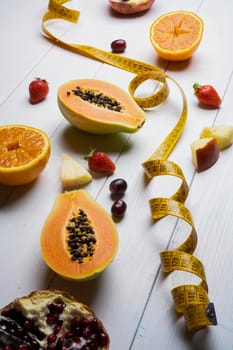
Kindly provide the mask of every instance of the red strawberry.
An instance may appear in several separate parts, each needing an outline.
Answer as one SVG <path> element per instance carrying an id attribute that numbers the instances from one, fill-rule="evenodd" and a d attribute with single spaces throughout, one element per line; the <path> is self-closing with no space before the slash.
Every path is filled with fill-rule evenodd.
<path id="1" fill-rule="evenodd" d="M 214 108 L 218 108 L 221 104 L 221 99 L 214 87 L 210 85 L 199 85 L 198 83 L 194 83 L 196 84 L 193 84 L 194 92 L 198 99 L 200 103 L 200 104 L 204 105 L 208 107 Z"/>
<path id="2" fill-rule="evenodd" d="M 40 102 L 45 99 L 49 91 L 49 88 L 48 83 L 45 79 L 37 78 L 30 83 L 29 88 L 29 96 L 30 102 L 34 104 Z"/>
<path id="3" fill-rule="evenodd" d="M 114 171 L 116 167 L 112 160 L 109 157 L 106 153 L 93 150 L 92 150 L 90 154 L 88 156 L 84 157 L 88 162 L 89 169 L 93 172 L 100 173 L 108 174 L 112 174 Z"/>

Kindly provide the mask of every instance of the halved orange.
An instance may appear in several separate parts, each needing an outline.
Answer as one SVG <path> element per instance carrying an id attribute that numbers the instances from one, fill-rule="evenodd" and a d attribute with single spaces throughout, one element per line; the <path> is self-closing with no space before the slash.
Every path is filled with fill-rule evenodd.
<path id="1" fill-rule="evenodd" d="M 156 19 L 152 24 L 150 28 L 150 38 L 152 45 L 157 53 L 160 57 L 169 61 L 182 61 L 190 58 L 198 47 L 201 41 L 203 33 L 204 27 L 204 22 L 197 14 L 193 13 L 194 12 L 178 10 L 164 14 Z"/>
<path id="2" fill-rule="evenodd" d="M 17 185 L 23 185 L 31 182 L 37 178 L 45 167 L 48 161 L 50 154 L 50 142 L 49 138 L 45 132 L 39 129 L 28 126 L 20 125 L 7 125 L 5 126 L 0 126 L 0 184 L 16 186 Z"/>

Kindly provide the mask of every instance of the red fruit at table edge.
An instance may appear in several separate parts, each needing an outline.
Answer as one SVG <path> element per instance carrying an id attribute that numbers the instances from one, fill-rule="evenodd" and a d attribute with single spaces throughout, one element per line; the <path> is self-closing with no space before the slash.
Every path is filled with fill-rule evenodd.
<path id="1" fill-rule="evenodd" d="M 116 39 L 118 40 L 114 40 L 111 44 L 111 48 L 113 53 L 123 53 L 125 51 L 126 47 L 126 41 L 123 39 Z"/>
<path id="2" fill-rule="evenodd" d="M 45 79 L 37 78 L 36 77 L 29 85 L 29 99 L 32 104 L 38 103 L 44 100 L 48 94 L 49 90 L 49 86 L 47 81 Z"/>
<path id="3" fill-rule="evenodd" d="M 193 85 L 194 91 L 194 93 L 198 99 L 200 104 L 212 108 L 218 108 L 221 104 L 222 101 L 219 95 L 216 90 L 213 86 L 207 84 L 203 85 L 197 84 L 199 83 L 194 83 Z"/>
<path id="4" fill-rule="evenodd" d="M 92 172 L 108 174 L 112 174 L 114 171 L 116 167 L 114 163 L 109 157 L 106 153 L 98 151 L 92 150 L 89 155 L 85 156 L 84 159 L 88 161 L 88 164 L 89 168 Z"/>

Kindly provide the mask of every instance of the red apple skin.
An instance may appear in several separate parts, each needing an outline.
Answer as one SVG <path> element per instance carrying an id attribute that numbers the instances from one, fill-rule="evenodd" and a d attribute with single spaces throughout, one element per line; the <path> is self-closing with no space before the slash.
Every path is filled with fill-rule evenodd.
<path id="1" fill-rule="evenodd" d="M 197 164 L 197 171 L 200 172 L 206 170 L 216 163 L 217 159 L 218 160 L 220 153 L 218 145 L 216 139 L 212 138 L 211 138 L 209 142 L 203 147 L 196 150 Z"/>
<path id="2" fill-rule="evenodd" d="M 119 13 L 124 14 L 132 14 L 148 10 L 152 5 L 155 1 L 156 0 L 142 0 L 136 4 L 135 1 L 125 1 L 120 2 L 115 0 L 109 0 L 110 5 L 112 8 L 114 10 Z"/>

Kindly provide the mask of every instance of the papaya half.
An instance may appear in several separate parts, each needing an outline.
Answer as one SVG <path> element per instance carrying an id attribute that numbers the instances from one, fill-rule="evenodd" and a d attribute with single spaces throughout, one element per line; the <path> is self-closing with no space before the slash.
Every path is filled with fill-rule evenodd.
<path id="1" fill-rule="evenodd" d="M 128 93 L 116 85 L 101 80 L 91 79 L 81 79 L 79 80 L 71 80 L 61 85 L 58 89 L 57 99 L 59 108 L 64 117 L 74 126 L 84 131 L 95 134 L 111 134 L 120 132 L 133 133 L 139 130 L 143 125 L 146 119 L 145 113 Z"/>
<path id="2" fill-rule="evenodd" d="M 61 276 L 68 279 L 79 281 L 90 279 L 96 276 L 107 268 L 107 267 L 113 259 L 118 249 L 118 235 L 116 227 L 111 217 L 99 203 L 93 199 L 87 191 L 80 189 L 62 193 L 57 196 L 54 205 L 43 226 L 41 234 L 41 250 L 43 258 L 48 266 L 55 272 Z"/>

